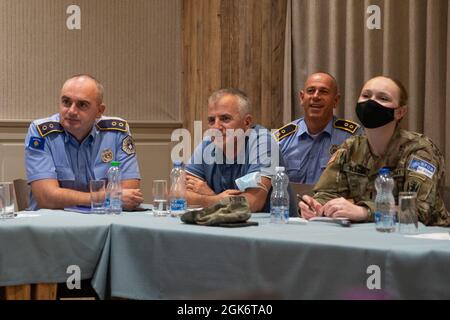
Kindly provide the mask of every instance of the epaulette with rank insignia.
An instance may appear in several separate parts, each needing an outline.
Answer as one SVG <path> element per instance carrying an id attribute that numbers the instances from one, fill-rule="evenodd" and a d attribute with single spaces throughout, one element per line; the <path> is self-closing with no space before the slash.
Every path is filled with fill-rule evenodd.
<path id="1" fill-rule="evenodd" d="M 343 119 L 338 119 L 334 122 L 333 127 L 335 128 L 343 130 L 352 133 L 350 134 L 355 134 L 355 133 L 360 127 L 360 125 L 355 122 L 349 120 Z"/>
<path id="2" fill-rule="evenodd" d="M 286 137 L 287 137 L 296 132 L 298 128 L 298 126 L 297 125 L 293 123 L 289 123 L 276 131 L 274 135 L 278 142 L 279 141 L 280 141 Z"/>
<path id="3" fill-rule="evenodd" d="M 54 121 L 51 121 L 47 122 L 37 125 L 37 128 L 41 137 L 44 137 L 51 133 L 57 132 L 60 133 L 64 132 L 64 128 L 63 127 L 59 122 Z"/>
<path id="4" fill-rule="evenodd" d="M 108 130 L 114 130 L 123 132 L 127 132 L 127 122 L 123 120 L 112 118 L 114 119 L 105 119 L 98 121 L 96 125 L 98 129 L 103 131 Z"/>

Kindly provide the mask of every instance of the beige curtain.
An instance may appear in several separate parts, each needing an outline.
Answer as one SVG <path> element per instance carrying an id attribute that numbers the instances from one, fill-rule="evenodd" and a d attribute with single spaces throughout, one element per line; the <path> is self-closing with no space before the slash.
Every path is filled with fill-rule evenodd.
<path id="1" fill-rule="evenodd" d="M 292 115 L 291 119 L 298 118 L 302 113 L 296 99 L 297 92 L 302 86 L 308 74 L 321 70 L 332 74 L 337 78 L 342 98 L 336 115 L 350 119 L 356 119 L 354 109 L 357 98 L 364 82 L 377 75 L 387 75 L 400 79 L 409 91 L 409 113 L 402 125 L 407 129 L 423 133 L 430 137 L 439 147 L 445 157 L 447 170 L 446 175 L 446 185 L 450 185 L 450 24 L 447 20 L 450 16 L 450 3 L 446 0 L 289 0 L 287 14 L 286 60 L 285 67 L 285 97 L 291 97 L 286 100 L 284 110 L 286 115 Z M 380 7 L 381 19 L 380 29 L 369 29 L 365 23 L 373 14 L 366 11 L 371 4 Z"/>

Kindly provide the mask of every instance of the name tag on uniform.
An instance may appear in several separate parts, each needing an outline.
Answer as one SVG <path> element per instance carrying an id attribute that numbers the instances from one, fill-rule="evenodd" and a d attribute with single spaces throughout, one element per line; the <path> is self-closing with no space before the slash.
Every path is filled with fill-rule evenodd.
<path id="1" fill-rule="evenodd" d="M 413 157 L 408 166 L 408 170 L 422 174 L 430 178 L 431 179 L 432 178 L 436 171 L 436 167 L 432 164 L 424 160 L 414 157 Z"/>

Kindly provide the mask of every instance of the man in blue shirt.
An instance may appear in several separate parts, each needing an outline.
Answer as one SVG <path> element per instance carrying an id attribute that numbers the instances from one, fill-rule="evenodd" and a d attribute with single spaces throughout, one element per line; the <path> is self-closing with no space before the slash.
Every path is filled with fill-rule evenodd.
<path id="1" fill-rule="evenodd" d="M 94 78 L 88 75 L 77 75 L 67 80 L 61 90 L 59 113 L 46 118 L 33 121 L 30 126 L 25 141 L 25 161 L 28 181 L 31 185 L 32 194 L 30 204 L 30 209 L 48 208 L 53 209 L 79 205 L 90 206 L 89 180 L 105 179 L 111 161 L 120 161 L 123 193 L 123 208 L 131 209 L 139 205 L 143 200 L 143 196 L 140 190 L 140 176 L 135 147 L 127 122 L 119 118 L 104 117 L 105 106 L 103 102 L 103 86 Z"/>
<path id="2" fill-rule="evenodd" d="M 189 204 L 197 204 L 203 207 L 211 206 L 227 196 L 241 194 L 247 198 L 252 212 L 270 212 L 270 201 L 271 179 L 275 172 L 275 166 L 284 165 L 277 160 L 282 160 L 276 143 L 272 137 L 270 131 L 258 125 L 253 127 L 250 102 L 245 93 L 236 89 L 223 89 L 213 93 L 208 100 L 208 137 L 197 147 L 186 168 L 187 173 L 187 199 Z M 237 179 L 241 179 L 245 185 L 251 186 L 243 190 L 238 190 Z M 290 210 L 292 215 L 298 215 L 294 198 L 293 208 Z M 260 175 L 260 180 L 256 179 L 254 175 Z"/>
<path id="3" fill-rule="evenodd" d="M 356 134 L 361 135 L 363 130 L 358 123 L 343 119 L 339 119 L 333 115 L 333 110 L 338 104 L 340 96 L 335 78 L 329 74 L 320 72 L 309 75 L 303 89 L 299 93 L 299 100 L 304 109 L 305 116 L 294 121 L 282 127 L 275 133 L 287 168 L 287 173 L 291 182 L 311 184 L 315 184 L 318 180 L 326 166 L 331 156 L 346 139 Z"/>

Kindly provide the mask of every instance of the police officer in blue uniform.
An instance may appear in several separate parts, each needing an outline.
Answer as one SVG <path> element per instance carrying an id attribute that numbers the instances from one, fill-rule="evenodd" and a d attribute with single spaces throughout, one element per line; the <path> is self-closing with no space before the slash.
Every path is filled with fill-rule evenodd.
<path id="1" fill-rule="evenodd" d="M 103 87 L 96 79 L 89 75 L 77 75 L 67 80 L 62 87 L 59 113 L 46 118 L 33 121 L 30 126 L 25 141 L 25 158 L 28 183 L 31 184 L 32 193 L 30 201 L 30 209 L 35 210 L 41 208 L 60 208 L 79 205 L 90 206 L 89 180 L 107 179 L 107 172 L 111 161 L 119 161 L 120 165 L 123 191 L 123 205 L 125 209 L 132 209 L 142 203 L 143 196 L 140 190 L 140 176 L 135 147 L 127 122 L 120 118 L 104 117 Z"/>
<path id="2" fill-rule="evenodd" d="M 278 141 L 287 169 L 287 173 L 291 182 L 311 184 L 315 184 L 325 168 L 331 156 L 346 139 L 354 135 L 362 135 L 362 129 L 358 123 L 343 119 L 339 119 L 333 115 L 333 109 L 337 107 L 340 96 L 335 78 L 329 74 L 320 72 L 312 74 L 307 78 L 303 89 L 299 93 L 299 100 L 304 109 L 305 116 L 290 123 L 277 130 L 275 136 Z"/>
<path id="3" fill-rule="evenodd" d="M 241 194 L 247 198 L 251 212 L 269 212 L 270 207 L 271 180 L 274 173 L 275 166 L 283 165 L 280 153 L 270 131 L 259 125 L 253 125 L 249 99 L 242 91 L 235 89 L 222 89 L 213 93 L 208 100 L 208 122 L 209 128 L 214 130 L 218 136 L 208 137 L 197 147 L 186 168 L 187 174 L 187 199 L 189 204 L 196 204 L 206 208 L 213 205 L 228 196 Z M 297 216 L 297 210 L 295 200 L 291 193 L 292 201 L 290 211 L 290 215 Z M 246 134 L 247 138 L 242 138 L 243 144 L 229 133 L 237 133 L 240 129 L 242 134 Z M 245 190 L 239 190 L 237 180 L 241 186 L 246 186 Z M 276 151 L 272 149 L 274 143 Z"/>

